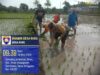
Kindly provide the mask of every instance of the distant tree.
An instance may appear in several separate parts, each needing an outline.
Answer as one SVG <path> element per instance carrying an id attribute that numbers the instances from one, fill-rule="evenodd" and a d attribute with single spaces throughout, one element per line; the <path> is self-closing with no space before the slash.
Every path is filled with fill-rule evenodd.
<path id="1" fill-rule="evenodd" d="M 18 8 L 11 6 L 10 5 L 7 9 L 8 12 L 18 12 Z"/>
<path id="2" fill-rule="evenodd" d="M 51 6 L 50 0 L 46 0 L 45 6 L 48 8 Z"/>
<path id="3" fill-rule="evenodd" d="M 20 6 L 20 11 L 26 11 L 24 12 L 28 11 L 28 5 L 23 3 L 21 3 Z"/>
<path id="4" fill-rule="evenodd" d="M 71 5 L 69 4 L 70 3 L 66 1 L 63 3 L 64 5 L 63 9 L 65 13 L 68 13 L 68 9 L 69 10 Z"/>
<path id="5" fill-rule="evenodd" d="M 0 2 L 0 11 L 2 11 L 3 6 Z"/>
<path id="6" fill-rule="evenodd" d="M 99 12 L 100 10 L 100 0 L 94 0 L 94 1 L 98 6 Z"/>
<path id="7" fill-rule="evenodd" d="M 81 7 L 85 7 L 88 6 L 86 7 L 90 6 L 94 6 L 98 4 L 93 3 L 83 2 L 79 2 L 77 5 L 77 6 Z"/>
<path id="8" fill-rule="evenodd" d="M 3 5 L 0 3 L 0 9 L 1 9 Z"/>
<path id="9" fill-rule="evenodd" d="M 100 3 L 99 1 L 98 6 L 99 12 L 100 10 Z"/>
<path id="10" fill-rule="evenodd" d="M 79 2 L 79 4 L 77 5 L 82 6 L 87 6 L 89 5 L 85 2 Z"/>
<path id="11" fill-rule="evenodd" d="M 0 3 L 0 11 L 7 11 L 7 7 L 3 5 Z"/>
<path id="12" fill-rule="evenodd" d="M 30 12 L 32 12 L 33 14 L 34 10 L 34 9 L 30 8 L 29 11 Z"/>
<path id="13" fill-rule="evenodd" d="M 32 3 L 36 6 L 40 3 L 38 2 L 40 1 L 36 0 Z"/>
<path id="14" fill-rule="evenodd" d="M 98 5 L 100 9 L 100 1 L 98 4 Z"/>
<path id="15" fill-rule="evenodd" d="M 55 8 L 54 6 L 52 9 L 52 13 L 53 11 L 55 13 L 57 10 L 56 6 Z"/>

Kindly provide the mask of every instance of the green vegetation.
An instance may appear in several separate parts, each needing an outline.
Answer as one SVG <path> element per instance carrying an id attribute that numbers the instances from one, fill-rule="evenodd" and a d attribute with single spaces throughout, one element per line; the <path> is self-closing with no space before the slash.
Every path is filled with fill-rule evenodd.
<path id="1" fill-rule="evenodd" d="M 27 4 L 21 3 L 20 6 L 20 11 L 23 12 L 27 12 L 28 10 L 29 9 Z"/>
<path id="2" fill-rule="evenodd" d="M 49 63 L 47 69 L 50 70 L 51 68 L 50 64 Z"/>
<path id="3" fill-rule="evenodd" d="M 4 12 L 0 12 L 0 19 L 30 19 L 34 16 L 33 15 L 32 13 L 10 13 Z"/>
<path id="4" fill-rule="evenodd" d="M 36 0 L 32 3 L 35 5 L 38 5 L 40 3 L 38 2 L 40 1 Z"/>
<path id="5" fill-rule="evenodd" d="M 98 4 L 98 9 L 100 14 L 100 1 Z"/>
<path id="6" fill-rule="evenodd" d="M 37 24 L 32 25 L 34 24 L 30 23 L 28 25 L 27 23 L 26 29 L 27 27 L 27 31 L 31 34 L 36 34 L 37 33 L 35 25 Z"/>
<path id="7" fill-rule="evenodd" d="M 50 0 L 46 0 L 45 6 L 48 8 L 52 5 L 51 4 Z"/>
<path id="8" fill-rule="evenodd" d="M 69 10 L 71 6 L 66 0 L 64 3 L 63 11 L 67 13 L 68 13 Z"/>
<path id="9" fill-rule="evenodd" d="M 64 70 L 63 68 L 62 75 L 64 75 L 65 72 L 65 68 Z"/>

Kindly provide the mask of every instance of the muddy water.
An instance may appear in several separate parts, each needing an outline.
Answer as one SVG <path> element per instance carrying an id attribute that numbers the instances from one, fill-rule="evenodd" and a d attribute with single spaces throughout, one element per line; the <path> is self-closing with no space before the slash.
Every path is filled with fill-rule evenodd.
<path id="1" fill-rule="evenodd" d="M 100 26 L 95 24 L 82 24 L 82 23 L 78 25 L 80 26 L 77 26 L 77 34 L 74 36 L 70 36 L 66 41 L 65 49 L 63 52 L 60 48 L 60 44 L 59 47 L 57 50 L 53 49 L 49 49 L 49 45 L 48 42 L 43 42 L 45 41 L 41 40 L 41 45 L 43 58 L 43 62 L 45 67 L 44 67 L 46 74 L 47 75 L 100 75 L 99 68 L 100 70 L 100 61 L 99 63 L 100 59 L 99 60 L 100 56 Z"/>

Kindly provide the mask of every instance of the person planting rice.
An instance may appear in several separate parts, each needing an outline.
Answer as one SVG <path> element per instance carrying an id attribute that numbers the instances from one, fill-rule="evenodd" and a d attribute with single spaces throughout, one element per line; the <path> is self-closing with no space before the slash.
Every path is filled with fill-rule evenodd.
<path id="1" fill-rule="evenodd" d="M 50 47 L 56 46 L 54 45 L 57 43 L 59 43 L 58 40 L 62 40 L 61 41 L 62 45 L 61 43 L 61 49 L 64 49 L 65 41 L 68 36 L 69 30 L 69 28 L 65 25 L 64 24 L 60 25 L 55 25 L 55 23 L 51 22 L 49 23 L 48 23 L 43 26 L 45 29 L 43 33 L 40 35 L 43 35 L 49 31 L 50 33 Z M 60 36 L 60 39 L 59 38 Z"/>
<path id="2" fill-rule="evenodd" d="M 53 25 L 57 25 L 57 24 L 60 20 L 60 13 L 58 13 L 53 16 L 53 21 L 51 21 L 55 24 Z M 48 29 L 48 25 L 45 25 L 45 30 L 41 35 L 42 37 L 45 33 L 46 31 L 47 33 Z M 49 23 L 50 23 L 50 21 L 46 22 Z M 52 35 L 52 32 L 51 33 Z"/>
<path id="3" fill-rule="evenodd" d="M 58 14 L 54 15 L 53 20 L 54 23 L 58 23 L 60 20 L 60 13 L 56 13 Z"/>
<path id="4" fill-rule="evenodd" d="M 40 35 L 42 31 L 42 19 L 43 19 L 45 15 L 45 11 L 41 5 L 39 3 L 38 6 L 36 7 L 38 7 L 35 12 L 35 16 L 37 23 L 38 25 L 39 23 L 40 31 Z"/>
<path id="5" fill-rule="evenodd" d="M 68 18 L 68 26 L 74 30 L 74 36 L 76 33 L 76 25 L 78 25 L 78 17 L 75 9 L 73 9 L 69 15 Z"/>

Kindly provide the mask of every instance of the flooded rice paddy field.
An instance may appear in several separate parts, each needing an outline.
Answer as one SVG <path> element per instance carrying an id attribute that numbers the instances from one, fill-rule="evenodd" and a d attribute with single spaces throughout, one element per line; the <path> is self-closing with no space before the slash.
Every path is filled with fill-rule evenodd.
<path id="1" fill-rule="evenodd" d="M 41 39 L 40 40 L 40 45 L 43 59 L 42 60 L 44 66 L 45 74 L 46 75 L 100 75 L 100 71 L 99 73 L 100 67 L 100 17 L 94 16 L 80 16 L 79 18 L 79 22 L 80 22 L 78 26 L 77 27 L 77 34 L 74 36 L 70 36 L 66 41 L 65 50 L 61 50 L 60 47 L 60 43 L 58 49 L 54 50 L 53 49 L 49 49 L 49 46 L 48 41 Z M 1 35 L 18 35 L 27 34 L 27 32 L 25 28 L 25 26 L 27 23 L 27 18 L 26 20 L 20 19 L 0 19 L 0 39 L 1 39 Z M 1 67 L 1 45 L 0 46 L 0 69 Z M 16 75 L 14 74 L 6 74 L 9 75 Z M 49 37 L 45 37 L 48 39 L 49 41 Z M 1 40 L 0 40 L 0 44 L 1 44 Z M 48 36 L 48 35 L 49 34 L 45 35 Z M 29 75 L 31 74 L 26 74 Z M 1 72 L 1 68 L 0 70 Z"/>
<path id="2" fill-rule="evenodd" d="M 25 34 L 26 33 L 25 26 L 29 20 L 30 19 L 0 19 L 0 36 L 3 35 L 18 35 Z"/>
<path id="3" fill-rule="evenodd" d="M 60 44 L 57 50 L 49 49 L 49 45 L 47 41 L 46 42 L 42 40 L 41 41 L 41 46 L 43 59 L 44 67 L 46 74 L 47 75 L 100 75 L 100 70 L 99 72 L 100 66 L 100 17 L 92 16 L 79 16 L 79 25 L 77 27 L 77 34 L 74 36 L 69 37 L 66 41 L 65 49 L 63 52 L 60 48 Z M 48 40 L 49 40 L 47 36 L 48 36 L 48 34 L 46 35 L 47 39 Z"/>
<path id="4" fill-rule="evenodd" d="M 100 27 L 95 25 L 89 24 L 91 25 L 87 24 L 80 24 L 77 28 L 77 34 L 76 36 L 72 36 L 67 39 L 66 42 L 65 49 L 63 52 L 60 48 L 60 47 L 56 50 L 52 50 L 48 49 L 49 46 L 48 44 L 48 48 L 46 45 L 49 43 L 46 42 L 42 42 L 44 41 L 40 42 L 43 44 L 42 45 L 41 47 L 43 48 L 42 53 L 43 51 L 43 59 L 44 57 L 43 61 L 45 66 L 46 74 L 47 75 L 100 75 L 100 70 L 99 72 L 100 66 Z"/>

